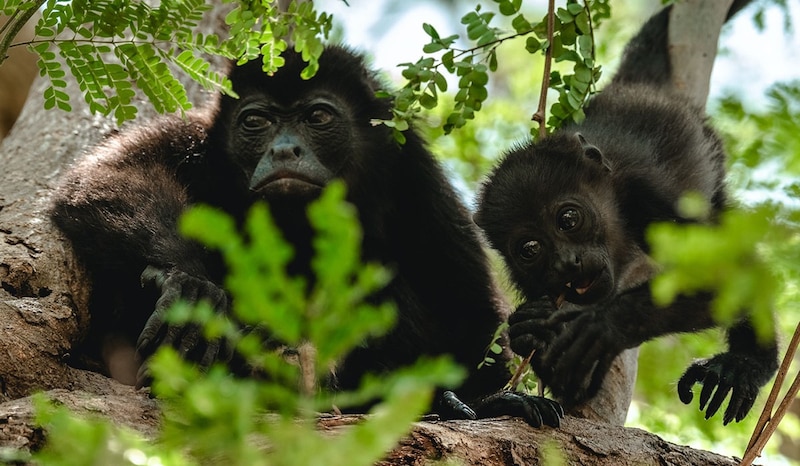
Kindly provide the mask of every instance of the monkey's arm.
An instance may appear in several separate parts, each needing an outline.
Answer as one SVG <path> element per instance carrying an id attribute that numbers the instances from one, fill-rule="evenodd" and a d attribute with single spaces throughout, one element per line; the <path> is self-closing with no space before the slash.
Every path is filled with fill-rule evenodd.
<path id="1" fill-rule="evenodd" d="M 216 358 L 220 348 L 200 345 L 199 330 L 167 325 L 163 314 L 176 299 L 182 298 L 192 301 L 207 297 L 215 306 L 226 306 L 224 292 L 206 279 L 202 248 L 180 236 L 177 230 L 178 218 L 191 202 L 185 188 L 176 177 L 177 165 L 186 157 L 203 148 L 197 145 L 202 140 L 201 127 L 177 118 L 165 118 L 150 126 L 131 130 L 112 137 L 72 169 L 56 195 L 51 213 L 53 220 L 71 241 L 77 253 L 95 277 L 118 277 L 129 280 L 140 275 L 143 282 L 154 281 L 162 292 L 154 310 L 143 310 L 149 317 L 137 344 L 137 351 L 144 357 L 149 356 L 159 344 L 171 344 L 188 356 L 204 361 Z"/>
<path id="2" fill-rule="evenodd" d="M 174 117 L 161 119 L 150 125 L 130 129 L 110 137 L 70 170 L 55 196 L 51 216 L 60 229 L 68 236 L 77 252 L 92 271 L 113 272 L 136 265 L 140 273 L 148 264 L 167 269 L 177 267 L 191 273 L 204 273 L 198 254 L 199 247 L 181 237 L 176 228 L 178 218 L 191 202 L 185 188 L 179 181 L 176 174 L 180 160 L 195 150 L 202 150 L 197 143 L 201 129 Z"/>
<path id="3" fill-rule="evenodd" d="M 519 354 L 528 354 L 534 349 L 538 349 L 532 363 L 537 373 L 557 397 L 568 406 L 579 403 L 596 394 L 614 358 L 622 351 L 664 334 L 695 331 L 715 325 L 708 308 L 712 296 L 707 293 L 692 297 L 682 296 L 666 307 L 658 307 L 653 304 L 646 285 L 600 305 L 579 306 L 567 304 L 557 311 L 553 311 L 550 302 L 542 300 L 525 303 L 509 318 L 512 349 Z M 715 413 L 729 391 L 733 392 L 725 418 L 728 423 L 732 418 L 742 419 L 752 405 L 755 394 L 774 372 L 777 363 L 775 349 L 759 345 L 749 325 L 741 324 L 731 329 L 729 336 L 729 351 L 708 360 L 695 363 L 682 378 L 679 388 L 682 400 L 691 402 L 691 385 L 699 381 L 705 384 L 704 391 L 701 395 L 701 408 L 704 408 L 715 386 L 719 386 L 717 393 L 707 408 L 708 418 Z"/>

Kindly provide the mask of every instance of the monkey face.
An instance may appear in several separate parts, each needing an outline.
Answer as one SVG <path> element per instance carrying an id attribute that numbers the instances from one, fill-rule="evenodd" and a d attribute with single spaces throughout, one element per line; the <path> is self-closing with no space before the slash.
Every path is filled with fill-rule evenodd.
<path id="1" fill-rule="evenodd" d="M 591 202 L 574 199 L 558 202 L 544 211 L 539 221 L 531 224 L 532 228 L 519 228 L 509 238 L 503 253 L 516 280 L 528 295 L 537 296 L 548 295 L 558 307 L 565 301 L 582 304 L 598 302 L 612 295 L 615 288 L 612 255 L 607 246 L 607 238 L 601 213 Z"/>
<path id="2" fill-rule="evenodd" d="M 266 95 L 257 94 L 245 97 L 234 112 L 228 132 L 227 150 L 245 178 L 250 192 L 256 197 L 268 200 L 287 198 L 298 199 L 310 199 L 316 197 L 341 169 L 348 157 L 350 119 L 347 107 L 337 99 L 320 93 L 313 93 L 293 102 L 283 104 Z"/>
<path id="3" fill-rule="evenodd" d="M 588 143 L 582 135 L 565 134 L 553 136 L 538 145 L 527 145 L 509 153 L 483 186 L 475 221 L 485 231 L 490 242 L 502 254 L 514 280 L 527 298 L 532 299 L 547 295 L 558 305 L 565 301 L 580 304 L 600 302 L 612 296 L 616 288 L 615 278 L 626 260 L 621 255 L 626 243 L 620 223 L 610 166 L 596 147 Z"/>
<path id="4" fill-rule="evenodd" d="M 365 73 L 359 59 L 329 49 L 320 58 L 320 69 L 314 77 L 304 80 L 299 73 L 306 65 L 299 54 L 287 54 L 286 65 L 272 75 L 266 76 L 258 59 L 233 69 L 231 79 L 239 99 L 223 96 L 220 102 L 220 113 L 211 134 L 219 147 L 219 158 L 230 162 L 238 176 L 237 182 L 248 192 L 252 200 L 265 200 L 272 204 L 301 205 L 318 196 L 326 185 L 335 178 L 343 178 L 352 192 L 361 179 L 364 160 L 371 157 L 376 147 L 384 149 L 391 140 L 388 128 L 375 128 L 369 124 L 371 118 L 383 118 L 391 105 L 389 99 L 377 99 L 371 76 Z"/>

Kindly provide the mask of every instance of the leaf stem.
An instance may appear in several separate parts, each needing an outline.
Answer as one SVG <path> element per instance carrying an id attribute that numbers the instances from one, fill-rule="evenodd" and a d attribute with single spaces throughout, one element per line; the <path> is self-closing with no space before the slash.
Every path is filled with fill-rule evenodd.
<path id="1" fill-rule="evenodd" d="M 547 97 L 547 92 L 549 88 L 552 59 L 552 48 L 554 32 L 554 23 L 555 9 L 554 0 L 549 0 L 548 4 L 547 25 L 547 33 L 548 45 L 545 54 L 545 59 L 543 76 L 538 107 L 531 119 L 539 124 L 539 137 L 542 138 L 546 136 L 545 116 Z"/>
<path id="2" fill-rule="evenodd" d="M 45 0 L 37 0 L 35 5 L 26 10 L 16 10 L 9 19 L 8 23 L 4 25 L 2 29 L 4 33 L 0 38 L 0 65 L 2 65 L 7 58 L 7 53 L 13 40 L 25 25 L 34 15 L 45 2 Z"/>

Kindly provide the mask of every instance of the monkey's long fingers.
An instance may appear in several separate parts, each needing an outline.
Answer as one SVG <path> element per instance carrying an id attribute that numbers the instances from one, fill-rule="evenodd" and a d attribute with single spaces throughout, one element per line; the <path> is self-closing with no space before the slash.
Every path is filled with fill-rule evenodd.
<path id="1" fill-rule="evenodd" d="M 553 427 L 559 427 L 561 419 L 565 416 L 564 411 L 562 406 L 558 403 L 552 400 L 542 397 L 537 397 L 539 410 L 541 412 L 544 423 Z"/>
<path id="2" fill-rule="evenodd" d="M 136 379 L 136 383 L 135 388 L 138 389 L 151 384 L 152 380 L 152 375 L 147 363 L 146 362 L 141 364 L 137 372 Z"/>
<path id="3" fill-rule="evenodd" d="M 720 379 L 715 392 L 706 409 L 705 419 L 709 419 L 717 412 L 728 395 L 731 391 L 732 386 L 723 379 Z"/>
<path id="4" fill-rule="evenodd" d="M 579 362 L 570 375 L 573 379 L 571 383 L 574 388 L 574 402 L 579 403 L 594 396 L 598 391 L 612 363 L 616 356 L 601 339 L 586 339 L 589 344 L 582 359 L 578 359 Z"/>
<path id="5" fill-rule="evenodd" d="M 477 415 L 473 409 L 465 403 L 459 399 L 455 393 L 451 391 L 445 391 L 441 394 L 439 402 L 444 412 L 442 414 L 445 419 L 468 419 L 472 420 L 477 419 Z"/>
<path id="6" fill-rule="evenodd" d="M 546 348 L 541 364 L 553 368 L 549 383 L 554 392 L 563 398 L 568 405 L 579 403 L 585 399 L 585 381 L 588 377 L 587 373 L 596 363 L 596 359 L 587 353 L 593 342 L 586 338 L 560 338 L 555 341 L 553 346 Z"/>
<path id="7" fill-rule="evenodd" d="M 584 331 L 586 327 L 579 322 L 574 322 L 565 328 L 565 331 L 560 334 L 545 348 L 543 348 L 544 353 L 542 359 L 542 364 L 559 365 L 553 370 L 557 372 L 566 370 L 578 363 L 582 359 L 592 343 L 595 339 L 586 335 Z"/>
<path id="8" fill-rule="evenodd" d="M 726 425 L 735 419 L 738 421 L 743 406 L 749 402 L 746 397 L 742 395 L 740 387 L 733 386 L 731 397 L 723 418 L 723 425 Z"/>
<path id="9" fill-rule="evenodd" d="M 179 326 L 170 326 L 167 331 L 167 335 L 163 341 L 163 345 L 167 345 L 176 348 L 181 358 L 185 360 L 194 360 L 197 356 L 196 351 L 201 344 L 202 339 L 201 330 L 197 324 L 184 324 Z"/>
<path id="10" fill-rule="evenodd" d="M 157 301 L 153 312 L 148 319 L 137 341 L 136 350 L 143 360 L 148 356 L 152 354 L 165 336 L 167 330 L 165 328 L 165 315 L 170 306 L 181 297 L 181 291 L 180 287 L 167 286 L 162 289 L 162 293 Z"/>
<path id="11" fill-rule="evenodd" d="M 166 334 L 167 330 L 164 325 L 164 319 L 161 312 L 155 311 L 149 318 L 142 331 L 137 341 L 136 348 L 137 355 L 142 359 L 144 359 L 152 354 Z"/>
<path id="12" fill-rule="evenodd" d="M 606 356 L 601 358 L 592 374 L 592 379 L 587 392 L 592 396 L 598 392 L 616 357 L 617 356 Z"/>
<path id="13" fill-rule="evenodd" d="M 208 343 L 203 354 L 198 363 L 200 366 L 206 368 L 211 366 L 214 362 L 219 361 L 227 362 L 228 358 L 224 356 L 225 352 L 222 348 L 225 346 L 221 340 L 218 339 Z"/>
<path id="14" fill-rule="evenodd" d="M 564 323 L 569 322 L 582 315 L 586 313 L 586 311 L 580 308 L 563 308 L 551 314 L 544 323 L 545 325 L 552 326 L 556 326 Z"/>
<path id="15" fill-rule="evenodd" d="M 529 308 L 520 306 L 516 311 L 512 312 L 510 316 L 508 316 L 508 321 L 509 325 L 513 325 L 530 320 L 544 321 L 546 319 L 554 312 L 549 309 Z"/>
<path id="16" fill-rule="evenodd" d="M 697 364 L 692 364 L 687 370 L 679 379 L 677 387 L 680 400 L 685 404 L 690 404 L 693 398 L 693 386 L 705 377 L 705 369 L 701 366 Z"/>
<path id="17" fill-rule="evenodd" d="M 538 428 L 545 422 L 540 411 L 537 407 L 524 401 L 520 403 L 522 407 L 524 414 L 524 419 L 531 425 Z"/>
<path id="18" fill-rule="evenodd" d="M 719 377 L 717 373 L 712 371 L 706 371 L 705 377 L 702 381 L 703 387 L 700 396 L 699 402 L 699 406 L 700 410 L 704 410 L 706 405 L 711 397 L 715 389 L 720 382 Z"/>
<path id="19" fill-rule="evenodd" d="M 735 421 L 739 422 L 745 418 L 745 417 L 751 409 L 756 399 L 757 398 L 754 396 L 743 397 L 743 401 L 735 417 Z"/>
<path id="20" fill-rule="evenodd" d="M 522 356 L 528 356 L 532 351 L 542 349 L 550 342 L 555 339 L 557 334 L 553 331 L 549 330 L 537 325 L 537 321 L 527 321 L 518 323 L 509 327 L 509 333 L 510 345 L 513 352 Z"/>

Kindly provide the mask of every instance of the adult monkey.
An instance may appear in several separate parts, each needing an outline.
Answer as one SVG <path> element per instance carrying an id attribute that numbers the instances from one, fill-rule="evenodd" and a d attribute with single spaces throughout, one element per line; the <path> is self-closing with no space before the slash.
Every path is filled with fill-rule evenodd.
<path id="1" fill-rule="evenodd" d="M 700 193 L 712 207 L 711 222 L 726 206 L 724 187 L 725 154 L 720 139 L 706 123 L 703 112 L 671 87 L 667 36 L 670 6 L 649 20 L 627 46 L 620 68 L 610 84 L 586 105 L 584 122 L 565 126 L 544 139 L 512 149 L 483 184 L 475 221 L 485 230 L 492 245 L 501 252 L 517 284 L 527 299 L 509 319 L 512 350 L 525 356 L 535 349 L 533 368 L 558 399 L 571 408 L 596 394 L 614 358 L 626 349 L 668 333 L 697 331 L 715 325 L 710 311 L 711 293 L 680 297 L 666 309 L 654 306 L 647 283 L 652 273 L 645 240 L 646 227 L 656 221 L 694 221 L 681 216 L 676 203 L 688 192 Z M 730 399 L 722 422 L 739 421 L 750 411 L 759 390 L 777 370 L 777 348 L 775 342 L 759 342 L 746 317 L 728 330 L 728 351 L 690 365 L 677 386 L 682 402 L 691 403 L 694 383 L 704 384 L 699 403 L 708 418 L 715 414 L 730 392 Z M 736 1 L 727 15 L 731 16 L 748 2 Z"/>
<path id="2" fill-rule="evenodd" d="M 381 86 L 359 57 L 342 47 L 330 46 L 321 54 L 319 71 L 310 81 L 299 78 L 305 64 L 298 53 L 284 52 L 286 64 L 272 76 L 265 75 L 258 60 L 233 69 L 230 78 L 240 99 L 222 97 L 218 108 L 190 116 L 187 121 L 172 116 L 119 133 L 88 154 L 67 175 L 56 195 L 51 217 L 70 240 L 94 279 L 92 345 L 101 349 L 120 339 L 136 342 L 137 354 L 144 360 L 162 345 L 172 345 L 188 358 L 204 365 L 231 358 L 230 351 L 218 342 L 204 342 L 195 326 L 169 326 L 163 314 L 173 301 L 208 299 L 219 312 L 229 312 L 228 296 L 219 286 L 225 271 L 217 259 L 177 233 L 176 222 L 182 212 L 196 202 L 217 206 L 240 220 L 255 201 L 267 201 L 277 224 L 296 251 L 289 272 L 310 276 L 312 232 L 304 209 L 333 178 L 343 179 L 348 187 L 348 200 L 357 207 L 363 231 L 363 259 L 383 263 L 394 272 L 394 279 L 377 299 L 393 299 L 400 315 L 396 329 L 350 354 L 336 370 L 336 387 L 354 389 L 365 372 L 377 373 L 409 364 L 422 355 L 450 354 L 470 372 L 458 393 L 470 406 L 463 404 L 450 392 L 439 393 L 436 410 L 445 417 L 481 417 L 504 413 L 522 415 L 531 425 L 558 425 L 562 414 L 559 404 L 543 398 L 499 391 L 509 377 L 503 362 L 476 370 L 501 318 L 501 306 L 477 233 L 464 206 L 418 135 L 409 130 L 405 145 L 394 143 L 389 127 L 371 125 L 370 119 L 390 117 L 391 100 L 375 97 Z M 141 289 L 140 281 L 155 281 L 159 286 L 154 296 Z M 145 382 L 146 371 L 139 370 L 137 384 Z"/>

